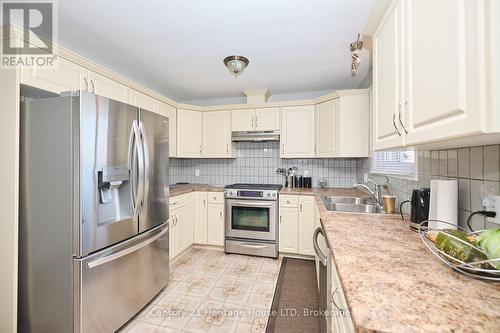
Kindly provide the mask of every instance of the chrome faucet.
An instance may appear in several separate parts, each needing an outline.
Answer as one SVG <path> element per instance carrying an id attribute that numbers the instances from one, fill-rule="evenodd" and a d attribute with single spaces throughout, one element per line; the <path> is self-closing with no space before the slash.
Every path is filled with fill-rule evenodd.
<path id="1" fill-rule="evenodd" d="M 355 189 L 363 189 L 369 193 L 372 197 L 374 200 L 376 205 L 381 208 L 383 207 L 382 200 L 382 185 L 378 184 L 372 180 L 371 179 L 367 179 L 367 183 L 371 183 L 375 186 L 373 192 L 368 185 L 361 183 L 357 183 L 353 185 L 354 190 Z"/>

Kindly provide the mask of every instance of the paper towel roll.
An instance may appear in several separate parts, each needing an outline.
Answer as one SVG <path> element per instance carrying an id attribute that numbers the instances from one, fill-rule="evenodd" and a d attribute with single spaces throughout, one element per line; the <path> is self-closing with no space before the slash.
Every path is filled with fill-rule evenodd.
<path id="1" fill-rule="evenodd" d="M 455 225 L 455 230 L 458 223 L 458 184 L 457 180 L 431 180 L 431 182 L 429 216 L 429 220 L 435 220 L 444 221 Z M 442 229 L 453 229 L 453 226 L 448 224 L 429 221 L 429 228 Z"/>

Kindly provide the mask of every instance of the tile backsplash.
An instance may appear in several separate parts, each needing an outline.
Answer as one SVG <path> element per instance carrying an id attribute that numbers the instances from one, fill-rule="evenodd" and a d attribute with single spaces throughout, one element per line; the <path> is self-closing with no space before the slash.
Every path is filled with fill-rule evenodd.
<path id="1" fill-rule="evenodd" d="M 390 177 L 390 190 L 397 198 L 397 203 L 411 198 L 412 189 L 420 187 L 430 187 L 430 179 L 456 179 L 458 183 L 459 226 L 466 227 L 466 221 L 471 211 L 483 210 L 482 197 L 482 191 L 484 187 L 492 189 L 500 196 L 500 145 L 481 146 L 444 150 L 418 151 L 418 180 L 412 180 Z M 370 172 L 370 159 L 358 159 L 357 174 L 358 181 L 362 181 L 364 172 Z M 499 225 L 488 223 L 484 217 L 475 215 L 471 222 L 472 227 L 476 230 Z M 385 180 L 383 176 L 370 174 L 370 178 L 382 184 Z M 410 205 L 405 205 L 403 211 L 409 213 Z"/>
<path id="2" fill-rule="evenodd" d="M 356 181 L 357 174 L 356 170 L 357 166 L 356 159 L 345 159 L 341 158 L 331 159 L 280 159 L 279 142 L 235 142 L 237 158 L 227 159 L 184 159 L 174 158 L 170 159 L 170 183 L 174 184 L 178 182 L 201 183 L 213 185 L 225 185 L 238 182 L 251 183 L 269 183 L 284 184 L 284 177 L 276 174 L 276 168 L 285 168 L 296 166 L 300 175 L 307 170 L 312 178 L 312 185 L 317 186 L 318 179 L 325 178 L 328 182 L 328 187 L 351 187 Z M 195 175 L 198 169 L 199 176 Z"/>

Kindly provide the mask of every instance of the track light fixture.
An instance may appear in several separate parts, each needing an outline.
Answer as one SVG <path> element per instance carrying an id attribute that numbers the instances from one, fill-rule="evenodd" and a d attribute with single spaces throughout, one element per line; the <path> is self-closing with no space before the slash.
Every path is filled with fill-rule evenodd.
<path id="1" fill-rule="evenodd" d="M 358 68 L 362 59 L 361 58 L 359 54 L 363 46 L 363 42 L 361 40 L 360 34 L 358 34 L 357 40 L 354 42 L 350 44 L 351 62 L 351 76 L 355 76 Z"/>

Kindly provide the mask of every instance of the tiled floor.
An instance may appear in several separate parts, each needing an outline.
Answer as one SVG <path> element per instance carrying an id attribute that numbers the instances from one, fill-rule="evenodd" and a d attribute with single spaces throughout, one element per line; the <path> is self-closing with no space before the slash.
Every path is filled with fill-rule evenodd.
<path id="1" fill-rule="evenodd" d="M 272 259 L 237 255 L 225 255 L 222 250 L 200 249 L 192 249 L 170 266 L 170 283 L 146 308 L 129 322 L 120 332 L 135 333 L 192 332 L 190 333 L 207 332 L 219 333 L 234 332 L 243 333 L 247 332 L 258 333 L 265 331 L 281 263 L 281 259 L 276 260 Z"/>

